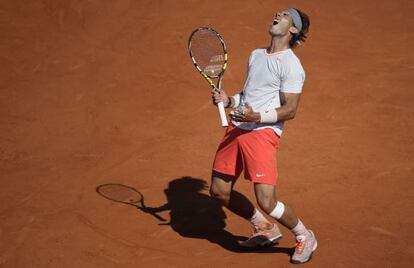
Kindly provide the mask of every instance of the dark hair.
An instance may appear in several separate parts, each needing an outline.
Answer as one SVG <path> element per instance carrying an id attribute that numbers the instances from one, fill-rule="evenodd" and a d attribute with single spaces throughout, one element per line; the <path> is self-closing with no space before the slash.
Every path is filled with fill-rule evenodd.
<path id="1" fill-rule="evenodd" d="M 298 33 L 293 35 L 289 43 L 289 44 L 291 48 L 295 48 L 300 42 L 305 42 L 305 41 L 307 37 L 306 33 L 307 34 L 309 30 L 310 22 L 308 15 L 307 15 L 298 9 L 296 9 L 298 12 L 301 18 L 302 22 L 302 30 Z"/>

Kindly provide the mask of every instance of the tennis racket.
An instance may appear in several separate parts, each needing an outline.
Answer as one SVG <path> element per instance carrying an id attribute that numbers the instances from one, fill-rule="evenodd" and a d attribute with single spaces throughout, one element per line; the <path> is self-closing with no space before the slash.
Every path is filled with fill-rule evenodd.
<path id="1" fill-rule="evenodd" d="M 144 196 L 137 190 L 135 188 L 120 184 L 104 184 L 96 187 L 96 192 L 103 197 L 112 201 L 134 206 L 144 212 L 152 215 L 161 221 L 167 221 L 149 208 L 146 207 L 144 203 Z"/>
<path id="2" fill-rule="evenodd" d="M 223 39 L 219 33 L 210 27 L 201 27 L 194 30 L 190 35 L 188 43 L 188 47 L 191 59 L 194 65 L 199 72 L 201 74 L 214 90 L 221 91 L 221 83 L 227 64 L 227 50 Z M 228 126 L 228 124 L 223 102 L 219 102 L 217 105 L 218 107 L 222 126 L 224 127 Z M 217 84 L 213 83 L 213 79 L 217 80 Z"/>

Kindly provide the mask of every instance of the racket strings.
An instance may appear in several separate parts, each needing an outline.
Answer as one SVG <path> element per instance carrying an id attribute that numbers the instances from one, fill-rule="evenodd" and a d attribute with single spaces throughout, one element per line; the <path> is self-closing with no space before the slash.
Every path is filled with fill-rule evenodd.
<path id="1" fill-rule="evenodd" d="M 205 74 L 211 77 L 217 76 L 223 71 L 225 62 L 225 52 L 222 44 L 218 36 L 213 32 L 206 29 L 195 32 L 191 39 L 191 47 L 192 55 L 197 64 Z"/>

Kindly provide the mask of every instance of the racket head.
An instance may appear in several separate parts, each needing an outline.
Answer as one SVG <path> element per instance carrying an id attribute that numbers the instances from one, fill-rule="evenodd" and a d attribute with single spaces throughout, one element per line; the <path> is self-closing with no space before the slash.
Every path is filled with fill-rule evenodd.
<path id="1" fill-rule="evenodd" d="M 112 201 L 131 205 L 138 206 L 138 204 L 142 202 L 143 198 L 143 195 L 137 190 L 135 188 L 120 184 L 105 184 L 101 185 L 96 188 L 96 192 L 103 197 L 107 199 Z"/>
<path id="2" fill-rule="evenodd" d="M 227 49 L 224 41 L 220 34 L 215 30 L 210 27 L 204 26 L 196 29 L 191 33 L 189 39 L 188 43 L 188 47 L 191 59 L 194 65 L 201 74 L 211 79 L 219 78 L 223 75 L 225 70 L 227 66 Z"/>

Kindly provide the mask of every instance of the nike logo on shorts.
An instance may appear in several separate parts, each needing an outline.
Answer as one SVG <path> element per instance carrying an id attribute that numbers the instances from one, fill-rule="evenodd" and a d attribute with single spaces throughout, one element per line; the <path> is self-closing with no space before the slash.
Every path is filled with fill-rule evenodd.
<path id="1" fill-rule="evenodd" d="M 264 177 L 266 175 L 264 174 L 260 174 L 256 173 L 256 177 Z"/>

